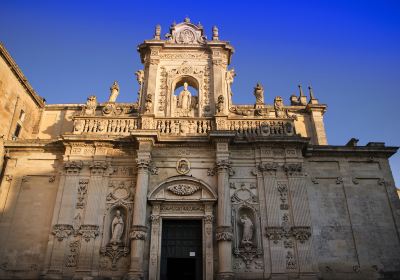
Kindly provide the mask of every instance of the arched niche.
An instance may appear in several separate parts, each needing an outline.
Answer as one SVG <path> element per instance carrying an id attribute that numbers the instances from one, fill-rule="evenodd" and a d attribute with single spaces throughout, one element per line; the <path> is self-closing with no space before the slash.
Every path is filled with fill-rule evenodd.
<path id="1" fill-rule="evenodd" d="M 117 213 L 117 211 L 119 211 L 123 221 L 123 230 L 121 238 L 121 243 L 117 245 L 127 246 L 128 245 L 129 235 L 130 221 L 129 217 L 130 217 L 129 213 L 130 213 L 126 206 L 121 204 L 122 205 L 116 205 L 110 208 L 107 212 L 105 216 L 104 225 L 104 231 L 102 245 L 103 246 L 109 245 L 112 237 L 112 224 L 115 217 Z"/>
<path id="2" fill-rule="evenodd" d="M 190 75 L 181 75 L 172 80 L 170 98 L 170 109 L 173 117 L 199 117 L 199 106 L 200 84 L 198 80 L 194 77 Z"/>

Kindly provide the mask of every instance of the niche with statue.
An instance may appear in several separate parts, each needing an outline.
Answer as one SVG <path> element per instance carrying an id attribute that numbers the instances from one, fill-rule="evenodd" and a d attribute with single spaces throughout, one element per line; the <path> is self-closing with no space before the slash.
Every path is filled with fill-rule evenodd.
<path id="1" fill-rule="evenodd" d="M 234 236 L 233 248 L 233 252 L 236 258 L 241 259 L 245 267 L 246 271 L 248 271 L 254 267 L 254 259 L 259 258 L 262 254 L 262 250 L 260 234 L 260 218 L 258 208 L 259 206 L 257 197 L 254 193 L 255 189 L 256 189 L 254 184 L 243 183 L 239 184 L 231 183 L 231 189 L 235 190 L 231 196 L 232 206 L 232 220 Z"/>
<path id="2" fill-rule="evenodd" d="M 197 83 L 195 79 L 189 76 L 183 77 L 175 84 L 174 89 L 174 93 L 172 97 L 172 103 L 171 101 L 173 116 L 176 117 L 193 117 L 198 116 L 198 87 Z"/>
<path id="3" fill-rule="evenodd" d="M 100 253 L 105 257 L 108 257 L 110 261 L 111 265 L 111 270 L 117 270 L 117 263 L 120 258 L 128 256 L 129 252 L 129 232 L 128 230 L 130 227 L 129 211 L 123 205 L 119 205 L 112 208 L 108 211 L 104 221 L 104 231 L 102 244 Z"/>

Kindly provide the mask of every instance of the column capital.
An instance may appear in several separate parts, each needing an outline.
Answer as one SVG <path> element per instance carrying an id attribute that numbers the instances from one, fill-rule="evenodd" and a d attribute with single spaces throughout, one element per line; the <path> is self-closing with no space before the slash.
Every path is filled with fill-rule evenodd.
<path id="1" fill-rule="evenodd" d="M 137 240 L 145 240 L 147 236 L 147 226 L 137 225 L 133 225 L 131 228 L 130 235 L 130 239 Z"/>
<path id="2" fill-rule="evenodd" d="M 233 238 L 233 231 L 231 226 L 218 226 L 216 229 L 216 240 L 219 241 L 231 241 Z"/>
<path id="3" fill-rule="evenodd" d="M 68 161 L 64 163 L 64 168 L 66 172 L 66 174 L 78 174 L 81 170 L 83 167 L 83 162 L 81 161 Z"/>

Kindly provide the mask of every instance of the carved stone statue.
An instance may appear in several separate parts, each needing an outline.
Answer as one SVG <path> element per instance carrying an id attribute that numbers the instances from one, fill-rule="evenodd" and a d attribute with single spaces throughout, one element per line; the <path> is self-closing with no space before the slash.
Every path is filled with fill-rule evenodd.
<path id="1" fill-rule="evenodd" d="M 112 236 L 110 240 L 110 243 L 114 244 L 121 243 L 121 238 L 123 233 L 124 227 L 124 223 L 123 218 L 120 212 L 120 210 L 117 210 L 111 225 L 111 228 Z"/>
<path id="2" fill-rule="evenodd" d="M 261 105 L 264 104 L 264 90 L 261 84 L 259 83 L 257 83 L 256 87 L 254 89 L 254 94 L 256 98 L 256 103 L 257 105 Z"/>
<path id="3" fill-rule="evenodd" d="M 243 231 L 241 243 L 244 245 L 252 244 L 253 232 L 253 227 L 254 227 L 253 223 L 249 217 L 245 214 L 240 217 L 240 221 L 243 227 Z"/>
<path id="4" fill-rule="evenodd" d="M 152 106 L 152 96 L 153 95 L 149 94 L 146 96 L 145 105 L 145 113 L 147 113 L 151 112 Z"/>
<path id="5" fill-rule="evenodd" d="M 213 26 L 212 31 L 212 40 L 219 40 L 219 34 L 217 26 Z"/>
<path id="6" fill-rule="evenodd" d="M 83 109 L 85 115 L 95 115 L 95 113 L 97 106 L 98 105 L 96 96 L 92 95 L 87 98 L 87 100 L 86 104 Z"/>
<path id="7" fill-rule="evenodd" d="M 144 70 L 139 70 L 135 72 L 136 78 L 139 85 L 138 96 L 138 103 L 141 104 L 141 100 L 142 92 L 144 77 Z"/>
<path id="8" fill-rule="evenodd" d="M 179 93 L 178 102 L 178 108 L 182 108 L 184 110 L 190 110 L 191 108 L 191 94 L 189 90 L 188 89 L 188 83 L 185 82 L 184 85 L 184 89 Z"/>
<path id="9" fill-rule="evenodd" d="M 118 97 L 119 93 L 119 86 L 117 82 L 118 81 L 114 81 L 114 82 L 110 88 L 110 94 L 108 102 L 115 102 L 117 97 Z"/>
<path id="10" fill-rule="evenodd" d="M 274 100 L 274 104 L 275 114 L 277 118 L 285 118 L 286 116 L 286 112 L 284 110 L 284 106 L 282 98 L 280 96 L 276 96 Z"/>
<path id="11" fill-rule="evenodd" d="M 218 100 L 216 106 L 217 113 L 223 113 L 224 105 L 224 98 L 221 94 L 218 98 Z"/>

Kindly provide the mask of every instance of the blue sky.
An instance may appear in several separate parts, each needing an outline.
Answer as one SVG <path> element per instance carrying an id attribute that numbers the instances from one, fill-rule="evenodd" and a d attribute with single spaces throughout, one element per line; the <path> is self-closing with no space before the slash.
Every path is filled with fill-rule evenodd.
<path id="1" fill-rule="evenodd" d="M 96 94 L 101 102 L 107 99 L 110 86 L 115 79 L 119 82 L 121 91 L 119 101 L 131 102 L 136 101 L 137 85 L 134 72 L 142 68 L 136 48 L 143 40 L 152 38 L 155 24 L 161 24 L 163 35 L 174 20 L 180 23 L 186 15 L 195 23 L 201 22 L 210 38 L 212 25 L 218 25 L 221 39 L 230 41 L 236 50 L 232 60 L 237 76 L 233 85 L 235 103 L 254 103 L 252 89 L 258 80 L 264 85 L 266 102 L 272 103 L 275 96 L 282 96 L 287 104 L 290 95 L 297 92 L 297 86 L 300 82 L 304 88 L 311 83 L 317 98 L 328 105 L 325 121 L 329 144 L 343 145 L 352 137 L 360 138 L 360 146 L 370 141 L 382 141 L 389 145 L 400 146 L 400 130 L 398 109 L 400 84 L 400 1 L 351 1 L 187 1 L 40 1 L 2 0 L 0 12 L 0 38 L 19 65 L 36 91 L 50 103 L 83 103 L 88 95 Z M 392 169 L 398 186 L 400 185 L 400 154 L 391 158 Z"/>

